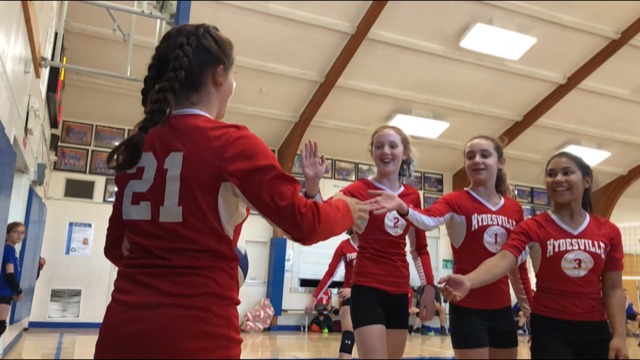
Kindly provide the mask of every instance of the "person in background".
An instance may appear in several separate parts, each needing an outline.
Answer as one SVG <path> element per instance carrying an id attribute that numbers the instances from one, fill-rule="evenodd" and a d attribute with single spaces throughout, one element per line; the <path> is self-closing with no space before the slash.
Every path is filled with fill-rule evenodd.
<path id="1" fill-rule="evenodd" d="M 311 320 L 310 325 L 310 332 L 317 332 L 328 333 L 333 332 L 333 322 L 334 318 L 340 314 L 339 310 L 329 306 L 318 304 L 316 307 L 317 316 Z"/>
<path id="2" fill-rule="evenodd" d="M 7 227 L 5 244 L 2 263 L 2 267 L 0 273 L 0 336 L 7 330 L 7 319 L 12 302 L 20 302 L 23 297 L 23 292 L 20 286 L 18 279 L 20 277 L 21 269 L 19 258 L 15 247 L 24 240 L 26 233 L 26 228 L 24 224 L 17 222 L 12 222 Z"/>
<path id="3" fill-rule="evenodd" d="M 525 332 L 524 327 L 526 320 L 526 318 L 523 313 L 520 307 L 519 302 L 517 302 L 513 305 L 512 309 L 513 315 L 518 318 L 518 335 L 526 335 L 526 330 Z"/>
<path id="4" fill-rule="evenodd" d="M 545 175 L 546 188 L 553 205 L 551 210 L 524 221 L 516 227 L 498 254 L 486 260 L 474 272 L 446 276 L 440 280 L 443 296 L 456 301 L 463 299 L 471 290 L 490 284 L 501 278 L 530 255 L 536 275 L 536 291 L 531 308 L 531 359 L 580 359 L 584 358 L 607 359 L 629 359 L 625 330 L 625 296 L 622 285 L 622 273 L 624 269 L 624 256 L 621 233 L 617 226 L 606 219 L 592 214 L 591 190 L 593 182 L 593 170 L 581 157 L 567 152 L 559 152 L 551 157 L 546 166 Z"/>
<path id="5" fill-rule="evenodd" d="M 339 359 L 351 359 L 354 345 L 355 345 L 355 337 L 353 331 L 353 324 L 351 318 L 351 281 L 353 268 L 356 260 L 358 249 L 358 238 L 351 228 L 346 233 L 349 237 L 341 242 L 334 253 L 333 257 L 325 274 L 304 312 L 308 315 L 312 314 L 319 297 L 326 291 L 337 274 L 342 264 L 345 265 L 344 283 L 343 287 L 339 291 L 339 295 L 342 302 L 340 311 L 342 334 L 341 345 L 339 351 Z"/>
<path id="6" fill-rule="evenodd" d="M 38 271 L 37 275 L 37 279 L 39 279 L 41 272 L 44 268 L 46 264 L 46 259 L 42 257 L 40 257 Z"/>
<path id="7" fill-rule="evenodd" d="M 640 323 L 640 314 L 635 310 L 633 302 L 631 300 L 628 295 L 628 292 L 625 288 L 624 291 L 626 298 L 626 317 L 628 321 Z M 634 332 L 630 327 L 631 323 L 627 323 L 627 329 L 628 333 L 637 336 L 639 332 L 638 331 Z M 640 346 L 640 342 L 638 345 Z"/>
<path id="8" fill-rule="evenodd" d="M 332 332 L 333 328 L 333 319 L 341 312 L 337 309 L 333 309 L 331 304 L 332 296 L 331 290 L 327 288 L 319 296 L 315 305 L 314 305 L 317 316 L 311 320 L 309 328 L 311 332 L 321 332 L 325 333 Z"/>
<path id="9" fill-rule="evenodd" d="M 439 334 L 442 336 L 448 336 L 446 325 L 446 309 L 442 302 L 442 299 L 439 287 L 435 287 L 435 294 L 436 312 L 435 316 L 439 318 L 440 326 L 440 330 Z M 426 331 L 426 327 L 422 326 L 422 330 L 418 329 L 422 325 L 424 325 L 420 319 L 419 314 L 415 321 L 412 327 L 410 327 L 409 334 L 414 333 L 420 333 L 423 335 L 428 335 L 432 336 L 436 334 L 433 331 L 429 332 Z M 420 308 L 420 302 L 422 297 L 422 293 L 419 287 L 415 293 L 417 300 L 416 308 Z"/>
<path id="10" fill-rule="evenodd" d="M 501 143 L 497 139 L 486 136 L 476 136 L 467 143 L 464 151 L 465 169 L 471 183 L 469 188 L 446 194 L 424 210 L 419 205 L 407 204 L 401 201 L 395 193 L 387 191 L 368 191 L 375 198 L 364 202 L 372 207 L 373 216 L 393 212 L 409 223 L 423 231 L 431 231 L 442 225 L 446 225 L 455 262 L 453 273 L 463 275 L 471 272 L 498 252 L 518 223 L 524 220 L 523 206 L 510 197 L 509 183 L 504 168 L 506 161 Z M 518 268 L 510 269 L 509 276 L 504 275 L 501 279 L 486 286 L 475 289 L 463 300 L 449 302 L 449 328 L 456 359 L 493 359 L 516 358 L 518 353 L 518 336 L 511 310 L 512 305 L 509 284 L 511 284 L 523 310 L 527 315 L 532 294 L 526 264 L 521 264 Z"/>
<path id="11" fill-rule="evenodd" d="M 407 259 L 406 246 L 409 238 L 411 253 L 421 286 L 425 287 L 425 297 L 434 298 L 434 281 L 425 232 L 417 229 L 394 212 L 370 217 L 363 231 L 355 229 L 359 240 L 357 260 L 353 270 L 351 294 L 352 302 L 351 315 L 360 359 L 402 358 L 407 342 L 407 327 L 409 323 L 408 302 L 408 291 L 410 275 Z M 371 157 L 376 166 L 376 175 L 369 179 L 362 178 L 338 192 L 363 201 L 370 199 L 369 190 L 386 190 L 391 192 L 404 203 L 421 208 L 421 195 L 414 187 L 403 185 L 403 181 L 410 178 L 412 173 L 411 140 L 401 129 L 393 126 L 381 126 L 374 131 L 369 146 Z M 326 159 L 319 154 L 317 143 L 310 142 L 301 153 L 303 160 L 303 171 L 306 182 L 305 196 L 321 202 L 320 182 L 326 170 Z M 424 321 L 430 320 L 435 315 L 435 306 L 432 300 L 422 302 Z"/>

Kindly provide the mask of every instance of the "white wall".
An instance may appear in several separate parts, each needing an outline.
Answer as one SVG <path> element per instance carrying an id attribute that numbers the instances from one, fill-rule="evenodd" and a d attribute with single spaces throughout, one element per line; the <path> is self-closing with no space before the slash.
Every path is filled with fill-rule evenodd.
<path id="1" fill-rule="evenodd" d="M 105 312 L 109 294 L 111 265 L 103 253 L 109 216 L 113 205 L 102 203 L 105 177 L 81 175 L 62 172 L 52 172 L 49 193 L 50 197 L 45 201 L 48 210 L 42 252 L 42 256 L 47 259 L 47 265 L 38 282 L 34 299 L 31 320 L 36 322 L 47 321 L 50 291 L 54 288 L 61 288 L 82 289 L 82 302 L 80 322 L 101 322 Z M 66 256 L 65 251 L 68 226 L 68 222 L 94 223 L 94 237 L 90 257 Z M 62 200 L 65 178 L 88 180 L 96 180 L 96 185 L 94 191 L 94 202 L 82 201 Z"/>
<path id="2" fill-rule="evenodd" d="M 640 199 L 628 197 L 622 197 L 618 202 L 615 207 L 611 217 L 612 222 L 618 225 L 630 223 L 640 223 Z"/>
<path id="3" fill-rule="evenodd" d="M 18 168 L 29 173 L 27 178 L 31 178 L 37 162 L 47 163 L 47 145 L 50 129 L 41 85 L 46 85 L 47 71 L 43 72 L 42 81 L 36 79 L 33 69 L 25 71 L 32 62 L 31 52 L 25 20 L 21 2 L 0 2 L 0 12 L 2 16 L 0 23 L 0 100 L 0 120 L 18 155 Z M 41 46 L 41 53 L 45 54 L 52 46 L 52 30 L 57 18 L 57 3 L 50 1 L 34 2 L 39 30 L 38 36 Z M 24 221 L 28 190 L 28 185 L 25 192 L 25 183 L 18 175 L 17 194 L 12 194 L 10 221 Z M 33 135 L 26 136 L 24 132 L 28 104 L 30 95 L 39 108 L 40 117 L 32 119 Z M 28 323 L 29 319 L 25 319 L 22 323 L 10 326 L 3 338 L 2 349 L 16 337 Z M 26 146 L 22 143 L 26 139 Z"/>

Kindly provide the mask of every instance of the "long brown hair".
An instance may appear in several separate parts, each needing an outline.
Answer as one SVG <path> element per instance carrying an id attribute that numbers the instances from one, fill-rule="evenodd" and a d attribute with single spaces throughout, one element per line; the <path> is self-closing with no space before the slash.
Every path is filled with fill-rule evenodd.
<path id="1" fill-rule="evenodd" d="M 496 192 L 504 197 L 511 197 L 511 189 L 509 185 L 506 171 L 503 169 L 498 169 L 497 173 L 496 178 L 495 188 Z M 499 161 L 504 158 L 504 152 L 503 147 L 501 143 L 498 139 L 483 135 L 474 137 L 468 141 L 467 145 L 471 142 L 478 139 L 483 140 L 490 141 L 493 145 Z M 464 154 L 466 157 L 466 149 Z"/>
<path id="2" fill-rule="evenodd" d="M 142 105 L 145 109 L 145 118 L 136 125 L 136 133 L 121 143 L 111 151 L 107 159 L 108 164 L 117 171 L 126 171 L 136 167 L 142 156 L 145 135 L 151 129 L 157 126 L 166 124 L 172 113 L 175 100 L 184 101 L 194 104 L 193 97 L 204 87 L 206 80 L 206 74 L 212 69 L 216 69 L 221 65 L 228 74 L 234 63 L 234 46 L 231 40 L 221 33 L 217 27 L 204 24 L 184 25 L 172 29 L 164 35 L 159 45 L 155 48 L 155 52 L 148 67 L 148 73 L 144 80 L 144 87 L 141 92 L 142 98 Z"/>
<path id="3" fill-rule="evenodd" d="M 384 125 L 377 128 L 372 134 L 369 149 L 373 153 L 374 139 L 377 134 L 385 130 L 391 130 L 397 133 L 401 138 L 401 142 L 403 146 L 405 154 L 408 154 L 407 159 L 402 161 L 401 164 L 399 174 L 399 180 L 401 184 L 407 179 L 411 178 L 414 165 L 414 161 L 412 157 L 412 150 L 411 143 L 409 138 L 403 130 L 397 127 L 388 125 Z"/>

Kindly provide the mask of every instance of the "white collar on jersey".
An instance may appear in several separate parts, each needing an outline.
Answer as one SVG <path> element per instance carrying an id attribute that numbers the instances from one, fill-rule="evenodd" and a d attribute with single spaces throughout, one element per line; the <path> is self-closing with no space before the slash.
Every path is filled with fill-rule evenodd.
<path id="1" fill-rule="evenodd" d="M 574 235 L 577 235 L 583 231 L 588 225 L 590 221 L 590 217 L 589 213 L 586 213 L 586 217 L 584 223 L 576 230 L 574 230 L 565 224 L 554 214 L 549 209 L 548 213 L 555 222 L 562 228 L 568 232 Z"/>
<path id="2" fill-rule="evenodd" d="M 404 191 L 404 187 L 401 183 L 401 186 L 398 191 L 395 192 L 384 186 L 378 183 L 373 180 L 369 179 L 369 181 L 373 183 L 376 186 L 386 191 L 388 191 L 396 194 L 397 195 L 398 195 Z"/>
<path id="3" fill-rule="evenodd" d="M 483 204 L 494 212 L 498 210 L 504 205 L 505 201 L 503 196 L 499 195 L 501 199 L 501 200 L 497 207 L 493 207 L 487 202 L 469 188 L 465 188 L 465 191 L 469 192 L 471 194 Z"/>
<path id="4" fill-rule="evenodd" d="M 198 109 L 192 109 L 185 109 L 174 111 L 173 110 L 172 115 L 200 115 L 208 117 L 208 118 L 213 119 L 210 115 Z"/>
<path id="5" fill-rule="evenodd" d="M 358 250 L 358 246 L 354 243 L 352 238 L 349 239 L 352 246 L 357 250 Z"/>

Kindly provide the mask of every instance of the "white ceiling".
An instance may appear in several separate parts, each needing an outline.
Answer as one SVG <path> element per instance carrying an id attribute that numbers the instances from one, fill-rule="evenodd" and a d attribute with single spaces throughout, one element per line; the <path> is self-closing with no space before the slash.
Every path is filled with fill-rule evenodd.
<path id="1" fill-rule="evenodd" d="M 397 112 L 425 111 L 452 124 L 437 140 L 414 140 L 418 167 L 425 170 L 453 173 L 462 166 L 462 148 L 468 139 L 479 134 L 497 136 L 514 123 L 630 24 L 640 16 L 640 2 L 428 2 L 398 1 L 389 3 L 320 110 L 304 138 L 317 140 L 326 155 L 370 162 L 366 149 L 372 129 L 386 122 Z M 371 3 L 346 1 L 324 2 L 275 1 L 259 2 L 203 1 L 191 3 L 191 23 L 206 22 L 217 26 L 235 42 L 237 60 L 236 91 L 224 121 L 246 125 L 272 148 L 279 147 Z M 612 156 L 595 168 L 598 182 L 603 185 L 640 163 L 640 40 L 638 36 L 507 148 L 507 170 L 513 183 L 541 184 L 544 164 L 550 155 L 568 143 L 584 141 L 612 152 Z M 69 72 L 65 92 L 65 118 L 113 124 L 132 127 L 142 116 L 139 91 L 142 84 Z M 68 63 L 120 73 L 125 70 L 126 46 L 119 33 L 112 34 L 112 21 L 104 9 L 71 1 L 67 17 L 65 44 Z M 517 62 L 471 52 L 459 47 L 460 38 L 475 22 L 492 23 L 536 37 L 538 42 Z M 142 80 L 155 45 L 156 21 L 138 17 L 131 75 Z M 115 12 L 125 32 L 130 31 L 131 15 Z M 640 199 L 640 185 L 634 185 L 626 194 Z M 117 2 L 132 7 L 134 2 Z"/>

